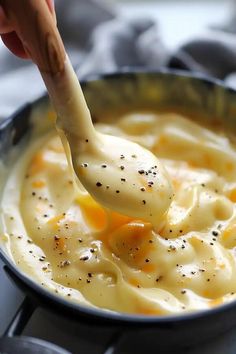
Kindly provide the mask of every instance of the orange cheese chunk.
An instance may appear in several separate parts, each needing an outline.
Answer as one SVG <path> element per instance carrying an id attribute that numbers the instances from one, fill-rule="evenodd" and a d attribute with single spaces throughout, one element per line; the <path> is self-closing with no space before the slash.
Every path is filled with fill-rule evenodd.
<path id="1" fill-rule="evenodd" d="M 29 169 L 29 175 L 34 175 L 42 171 L 45 166 L 45 163 L 43 154 L 39 152 L 35 154 L 31 162 Z"/>
<path id="2" fill-rule="evenodd" d="M 218 298 L 210 300 L 208 304 L 209 304 L 210 307 L 214 307 L 219 305 L 223 303 L 223 298 L 221 297 Z"/>
<path id="3" fill-rule="evenodd" d="M 35 188 L 39 189 L 44 187 L 46 185 L 45 181 L 41 180 L 37 180 L 33 182 L 32 183 L 32 187 Z"/>
<path id="4" fill-rule="evenodd" d="M 59 223 L 64 217 L 64 215 L 62 214 L 60 214 L 52 218 L 47 221 L 47 224 L 51 225 L 54 229 L 57 229 L 59 225 Z"/>
<path id="5" fill-rule="evenodd" d="M 100 230 L 104 229 L 106 227 L 107 223 L 107 214 L 105 210 L 89 195 L 84 195 L 86 196 L 80 196 L 80 197 L 76 199 L 76 201 L 79 205 L 87 223 L 93 228 Z"/>
<path id="6" fill-rule="evenodd" d="M 231 239 L 231 236 L 236 236 L 236 225 L 231 225 L 227 228 L 226 228 L 222 235 L 222 239 L 225 241 L 229 240 L 230 237 Z"/>
<path id="7" fill-rule="evenodd" d="M 142 306 L 137 306 L 136 313 L 143 315 L 152 316 L 158 316 L 163 315 L 163 312 L 159 309 L 149 308 Z"/>
<path id="8" fill-rule="evenodd" d="M 233 190 L 232 190 L 229 196 L 230 200 L 234 203 L 236 203 L 236 189 L 235 189 Z"/>

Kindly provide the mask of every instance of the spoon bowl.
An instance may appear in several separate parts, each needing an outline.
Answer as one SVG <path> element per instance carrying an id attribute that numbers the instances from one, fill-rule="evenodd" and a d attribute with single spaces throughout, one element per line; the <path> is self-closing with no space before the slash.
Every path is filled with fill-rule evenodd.
<path id="1" fill-rule="evenodd" d="M 74 169 L 82 183 L 85 187 L 96 200 L 107 208 L 114 209 L 118 212 L 136 218 L 140 218 L 150 222 L 156 227 L 160 226 L 162 216 L 169 207 L 173 196 L 172 188 L 164 168 L 154 154 L 135 143 L 116 137 L 97 133 L 97 147 L 94 154 L 94 146 L 90 146 L 89 141 L 84 144 L 84 150 L 73 158 L 73 163 Z"/>

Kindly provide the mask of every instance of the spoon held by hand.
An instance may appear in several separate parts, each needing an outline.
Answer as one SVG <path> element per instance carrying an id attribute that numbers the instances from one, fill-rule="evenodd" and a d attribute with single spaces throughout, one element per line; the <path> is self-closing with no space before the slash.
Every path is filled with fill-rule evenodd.
<path id="1" fill-rule="evenodd" d="M 99 203 L 108 208 L 129 216 L 146 220 L 157 226 L 161 221 L 162 216 L 169 208 L 173 194 L 171 184 L 163 166 L 153 154 L 139 145 L 124 139 L 99 133 L 94 128 L 89 111 L 78 80 L 69 60 L 55 22 L 44 0 L 23 0 L 19 1 L 11 0 L 1 0 L 8 19 L 13 23 L 17 33 L 28 53 L 40 71 L 57 114 L 57 126 L 63 141 L 66 137 L 69 144 L 74 171 L 85 188 Z"/>

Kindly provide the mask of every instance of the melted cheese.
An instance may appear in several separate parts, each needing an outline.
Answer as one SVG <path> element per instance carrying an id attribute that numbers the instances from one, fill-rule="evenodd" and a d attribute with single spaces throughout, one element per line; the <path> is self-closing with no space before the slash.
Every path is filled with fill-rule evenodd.
<path id="1" fill-rule="evenodd" d="M 158 221 L 156 229 L 139 215 L 133 217 L 120 214 L 105 208 L 97 202 L 84 190 L 79 189 L 68 165 L 64 150 L 58 137 L 50 134 L 31 144 L 12 169 L 5 186 L 1 205 L 2 223 L 2 232 L 1 243 L 6 246 L 10 255 L 21 270 L 48 289 L 83 305 L 99 307 L 108 310 L 156 316 L 210 308 L 234 299 L 236 290 L 236 179 L 236 149 L 230 143 L 227 137 L 206 129 L 176 114 L 128 114 L 117 119 L 111 120 L 111 124 L 97 123 L 95 128 L 101 133 L 110 134 L 134 141 L 157 155 L 166 169 L 174 189 L 174 196 L 169 209 Z M 144 195 L 152 192 L 152 188 L 143 181 Z M 124 202 L 129 206 L 129 199 Z"/>

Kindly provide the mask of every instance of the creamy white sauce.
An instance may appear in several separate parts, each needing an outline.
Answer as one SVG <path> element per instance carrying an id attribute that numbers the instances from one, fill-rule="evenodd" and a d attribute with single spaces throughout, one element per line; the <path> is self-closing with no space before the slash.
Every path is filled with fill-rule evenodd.
<path id="1" fill-rule="evenodd" d="M 162 217 L 169 208 L 173 195 L 171 183 L 165 170 L 161 163 L 154 154 L 141 146 L 123 138 L 97 132 L 93 125 L 78 79 L 68 59 L 67 58 L 63 72 L 59 73 L 57 78 L 48 74 L 42 74 L 58 116 L 57 123 L 64 147 L 69 145 L 68 157 L 72 162 L 75 173 L 86 190 L 103 206 L 132 217 L 138 217 L 151 222 L 155 227 L 160 227 Z"/>
<path id="2" fill-rule="evenodd" d="M 29 144 L 11 171 L 5 185 L 1 205 L 1 242 L 18 267 L 38 283 L 58 294 L 87 306 L 95 306 L 108 310 L 149 315 L 166 315 L 201 309 L 207 309 L 235 298 L 236 284 L 236 261 L 235 257 L 236 237 L 236 150 L 226 137 L 204 128 L 176 114 L 142 114 L 137 113 L 110 120 L 111 124 L 103 123 L 101 118 L 95 129 L 100 133 L 113 135 L 134 141 L 157 155 L 167 171 L 173 186 L 174 196 L 169 209 L 159 220 L 159 226 L 154 230 L 152 225 L 139 215 L 135 218 L 117 214 L 94 201 L 88 193 L 79 189 L 71 173 L 60 139 L 53 132 Z M 103 167 L 97 166 L 96 175 L 97 179 Z M 147 194 L 151 187 L 144 185 Z M 130 201 L 126 200 L 127 208 Z"/>

